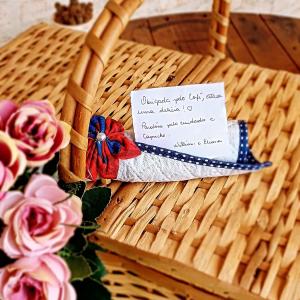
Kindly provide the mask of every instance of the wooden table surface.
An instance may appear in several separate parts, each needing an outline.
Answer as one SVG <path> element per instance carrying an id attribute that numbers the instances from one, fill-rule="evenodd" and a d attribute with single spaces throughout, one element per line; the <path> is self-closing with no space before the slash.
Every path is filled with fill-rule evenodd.
<path id="1" fill-rule="evenodd" d="M 300 70 L 300 19 L 265 15 L 247 14 L 231 14 L 231 25 L 229 30 L 227 51 L 229 56 L 238 62 L 251 63 L 255 63 L 261 66 L 270 68 L 287 70 L 298 73 Z M 206 13 L 191 13 L 187 14 L 171 15 L 137 20 L 130 22 L 122 37 L 123 38 L 147 44 L 156 45 L 189 53 L 199 53 L 203 54 L 208 53 L 208 31 L 210 18 L 210 14 Z"/>

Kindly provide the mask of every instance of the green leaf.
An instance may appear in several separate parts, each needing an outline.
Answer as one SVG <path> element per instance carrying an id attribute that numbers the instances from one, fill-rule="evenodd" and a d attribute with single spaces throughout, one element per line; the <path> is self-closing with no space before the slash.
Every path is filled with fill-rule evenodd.
<path id="1" fill-rule="evenodd" d="M 83 181 L 81 181 L 73 183 L 65 183 L 64 181 L 60 180 L 58 183 L 58 184 L 62 190 L 63 189 L 66 192 L 70 194 L 72 194 L 77 196 L 81 199 L 85 191 L 86 187 L 86 183 Z"/>
<path id="2" fill-rule="evenodd" d="M 72 256 L 72 253 L 65 247 L 63 248 L 60 250 L 59 250 L 57 254 L 62 258 L 65 260 L 67 259 L 65 258 Z"/>
<path id="3" fill-rule="evenodd" d="M 12 259 L 5 254 L 6 253 L 1 250 L 0 251 L 0 268 L 2 268 L 9 264 L 13 263 L 16 260 Z"/>
<path id="4" fill-rule="evenodd" d="M 96 251 L 103 251 L 103 249 L 99 246 L 93 243 L 91 243 L 89 242 L 87 247 L 83 253 L 82 254 L 86 259 L 89 264 L 90 268 L 92 269 L 93 273 L 91 277 L 97 280 L 98 280 L 106 274 L 106 270 L 105 267 L 97 255 Z"/>
<path id="5" fill-rule="evenodd" d="M 91 278 L 87 278 L 82 281 L 73 281 L 72 283 L 76 291 L 77 295 L 77 300 L 85 300 L 89 299 L 94 300 L 110 300 L 111 296 L 108 290 L 101 284 L 102 283 Z"/>
<path id="6" fill-rule="evenodd" d="M 78 256 L 72 255 L 73 256 L 65 257 L 64 258 L 68 265 L 71 272 L 72 276 L 71 280 L 83 280 L 86 278 L 91 276 L 92 272 L 88 262 L 87 261 L 82 255 Z"/>
<path id="7" fill-rule="evenodd" d="M 73 254 L 78 254 L 84 251 L 86 248 L 88 244 L 86 237 L 82 234 L 81 230 L 77 228 L 74 234 L 69 241 L 65 247 L 67 250 Z"/>
<path id="8" fill-rule="evenodd" d="M 94 222 L 97 217 L 101 214 L 109 202 L 110 200 L 111 194 L 111 190 L 108 188 L 100 187 L 96 187 L 98 188 L 91 189 L 85 192 L 82 201 L 83 220 L 86 221 Z"/>

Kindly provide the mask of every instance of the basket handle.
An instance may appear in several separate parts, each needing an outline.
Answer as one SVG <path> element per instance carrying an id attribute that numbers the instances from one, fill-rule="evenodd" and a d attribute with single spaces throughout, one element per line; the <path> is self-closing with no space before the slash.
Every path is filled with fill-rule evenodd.
<path id="1" fill-rule="evenodd" d="M 64 103 L 61 115 L 61 119 L 71 126 L 71 142 L 66 148 L 61 151 L 59 166 L 59 176 L 66 182 L 72 182 L 86 179 L 86 154 L 88 143 L 88 128 L 92 112 L 93 103 L 103 70 L 119 37 L 135 10 L 142 4 L 143 0 L 110 0 L 105 7 L 88 34 L 74 69 L 69 80 Z M 230 0 L 214 0 L 210 34 L 210 50 L 215 55 L 224 56 L 229 15 L 230 4 Z"/>
<path id="2" fill-rule="evenodd" d="M 226 46 L 227 42 L 228 30 L 230 23 L 230 18 L 231 0 L 214 0 L 213 2 L 211 19 L 209 33 L 209 50 L 211 54 L 220 58 L 224 58 L 226 53 Z"/>

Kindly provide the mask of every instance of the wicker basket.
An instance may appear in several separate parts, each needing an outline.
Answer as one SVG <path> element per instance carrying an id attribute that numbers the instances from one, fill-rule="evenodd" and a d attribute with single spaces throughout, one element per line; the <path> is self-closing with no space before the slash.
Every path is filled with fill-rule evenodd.
<path id="1" fill-rule="evenodd" d="M 151 81 L 144 84 L 139 77 L 139 72 L 129 79 L 127 75 L 127 69 L 123 70 L 122 78 L 132 80 L 132 85 L 127 90 L 125 85 L 121 86 L 117 93 L 111 96 L 110 100 L 104 103 L 97 100 L 96 94 L 103 71 L 110 57 L 113 48 L 122 31 L 127 24 L 130 17 L 144 0 L 110 0 L 86 37 L 85 43 L 68 84 L 67 92 L 61 118 L 64 121 L 72 126 L 71 144 L 61 152 L 61 158 L 59 167 L 60 177 L 66 181 L 73 181 L 84 180 L 86 177 L 86 156 L 88 140 L 88 128 L 91 116 L 101 110 L 103 115 L 111 114 L 113 109 L 106 113 L 104 108 L 110 105 L 120 111 L 118 118 L 128 119 L 128 106 L 127 102 L 128 98 L 124 99 L 124 96 L 129 95 L 130 91 L 137 88 L 143 88 L 154 84 Z M 229 20 L 230 0 L 215 0 L 214 2 L 210 34 L 210 51 L 219 56 L 224 56 Z M 143 64 L 142 70 L 146 69 L 150 67 L 147 53 L 138 64 Z M 160 77 L 160 84 L 156 83 L 155 86 L 164 86 L 169 77 Z M 188 62 L 184 67 L 184 72 L 190 72 L 192 67 Z M 167 58 L 159 54 L 160 62 L 164 63 Z M 177 77 L 171 84 L 177 84 L 180 77 Z M 167 66 L 173 62 L 172 57 L 169 62 L 165 62 Z M 179 55 L 178 60 L 181 60 L 185 57 Z M 152 76 L 151 71 L 146 78 Z M 127 64 L 127 68 L 132 66 Z M 182 65 L 186 63 L 182 61 Z M 166 71 L 163 75 L 167 75 Z"/>
<path id="2" fill-rule="evenodd" d="M 236 299 L 300 299 L 300 213 L 299 189 L 300 185 L 300 76 L 283 71 L 276 71 L 209 56 L 191 55 L 165 49 L 124 41 L 116 41 L 123 25 L 115 15 L 121 14 L 116 8 L 108 7 L 101 16 L 92 31 L 102 36 L 102 43 L 88 35 L 87 44 L 83 46 L 80 58 L 71 77 L 62 114 L 63 118 L 73 124 L 72 145 L 63 155 L 68 165 L 61 164 L 61 173 L 65 179 L 75 180 L 81 177 L 76 168 L 86 160 L 78 161 L 77 157 L 84 157 L 86 143 L 83 130 L 93 112 L 123 120 L 126 128 L 132 127 L 129 96 L 131 90 L 148 87 L 219 81 L 225 81 L 227 100 L 227 111 L 230 118 L 246 120 L 250 125 L 250 142 L 255 153 L 261 160 L 272 160 L 273 166 L 261 172 L 246 175 L 181 182 L 150 184 L 137 183 L 129 184 L 113 181 L 110 185 L 113 195 L 111 202 L 99 220 L 102 229 L 92 238 L 111 251 L 101 255 L 109 272 L 105 281 L 115 299 L 213 299 L 227 298 Z M 59 116 L 63 103 L 63 95 L 73 67 L 73 61 L 84 41 L 84 35 L 66 29 L 42 24 L 32 28 L 0 50 L 0 98 L 12 98 L 21 101 L 29 97 L 36 99 L 48 98 L 55 105 Z M 127 12 L 132 12 L 138 3 L 134 1 L 124 1 Z M 211 45 L 220 52 L 220 43 L 214 40 Z M 219 14 L 213 14 L 223 25 L 227 24 Z M 102 62 L 99 48 L 107 54 Z M 102 71 L 103 65 L 108 60 L 107 67 Z"/>
<path id="3" fill-rule="evenodd" d="M 113 295 L 113 299 L 130 299 L 177 300 L 191 299 L 210 300 L 225 299 L 207 292 L 207 291 L 186 284 L 153 269 L 147 267 L 121 256 L 110 253 L 101 253 L 100 258 L 104 263 L 108 273 L 104 279 L 104 283 L 108 289 L 112 291 Z"/>

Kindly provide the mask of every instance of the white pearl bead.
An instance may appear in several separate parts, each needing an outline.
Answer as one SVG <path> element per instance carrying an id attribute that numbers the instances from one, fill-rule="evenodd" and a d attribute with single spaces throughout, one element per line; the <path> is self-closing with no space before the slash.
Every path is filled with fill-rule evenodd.
<path id="1" fill-rule="evenodd" d="M 96 137 L 97 141 L 104 141 L 106 138 L 106 134 L 101 132 L 98 132 Z"/>

